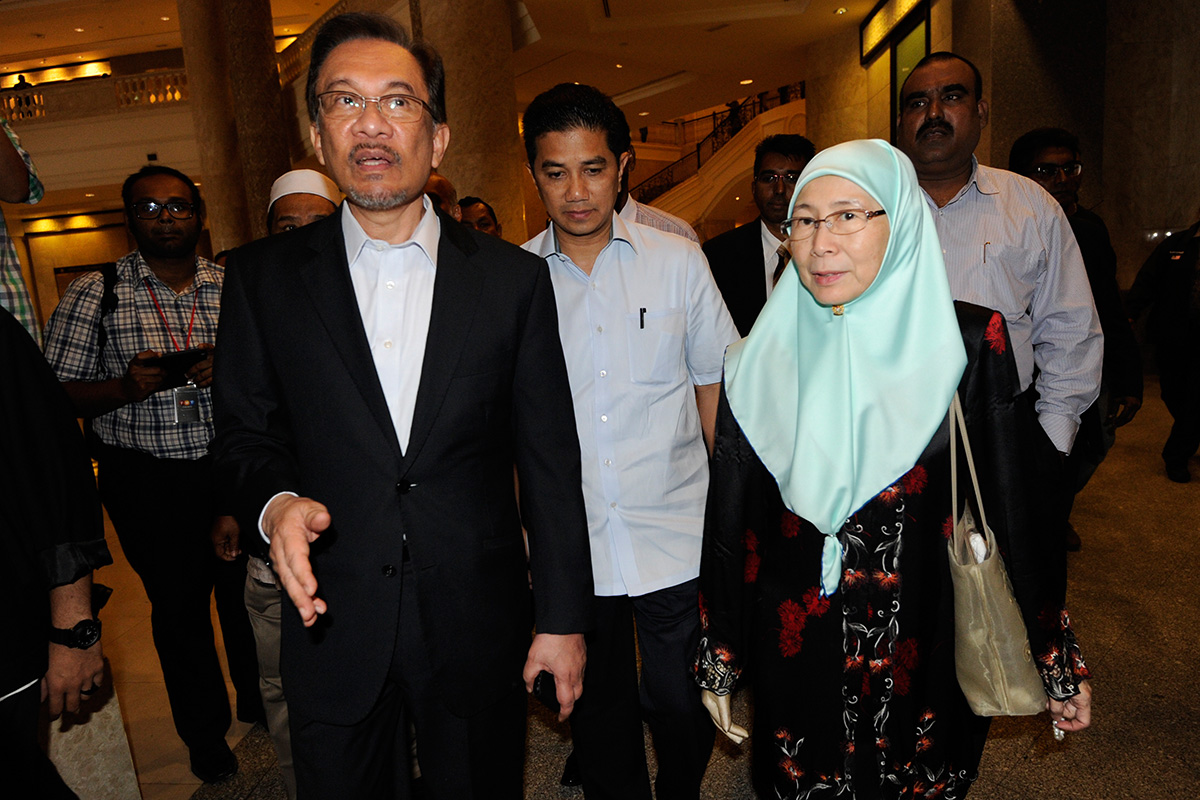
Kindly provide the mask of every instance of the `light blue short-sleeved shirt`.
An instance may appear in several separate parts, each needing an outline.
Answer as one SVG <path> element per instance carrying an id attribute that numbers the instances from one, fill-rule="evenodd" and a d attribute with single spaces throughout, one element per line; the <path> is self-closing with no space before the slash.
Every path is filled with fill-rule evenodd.
<path id="1" fill-rule="evenodd" d="M 556 296 L 560 333 L 571 386 L 582 457 L 583 491 L 587 510 L 596 595 L 638 595 L 681 584 L 698 576 L 708 475 L 707 455 L 693 387 L 720 382 L 725 348 L 739 337 L 699 246 L 680 237 L 621 219 L 614 214 L 613 234 L 588 275 L 559 251 L 552 226 L 523 246 L 547 260 Z"/>

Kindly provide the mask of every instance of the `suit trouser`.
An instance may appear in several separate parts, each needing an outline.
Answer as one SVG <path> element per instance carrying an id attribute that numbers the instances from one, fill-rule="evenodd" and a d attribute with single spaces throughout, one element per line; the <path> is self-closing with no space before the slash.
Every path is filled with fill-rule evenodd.
<path id="1" fill-rule="evenodd" d="M 39 800 L 77 800 L 77 796 L 64 782 L 38 742 L 39 713 L 41 705 L 39 683 L 35 684 L 0 702 L 0 785 L 5 797 L 39 798 Z"/>
<path id="2" fill-rule="evenodd" d="M 587 637 L 587 664 L 582 695 L 569 721 L 587 800 L 647 800 L 651 797 L 642 720 L 646 714 L 660 768 L 654 784 L 657 800 L 696 800 L 714 743 L 715 729 L 701 703 L 692 668 L 699 639 L 698 580 L 639 596 L 596 597 L 596 631 Z M 640 651 L 642 670 L 639 690 L 637 655 Z M 636 619 L 637 652 L 634 641 Z"/>
<path id="3" fill-rule="evenodd" d="M 1160 356 L 1160 386 L 1162 398 L 1174 420 L 1171 431 L 1162 451 L 1164 462 L 1171 467 L 1179 466 L 1186 467 L 1188 461 L 1200 447 L 1200 373 L 1200 367 L 1188 364 L 1189 360 L 1180 365 L 1161 366 L 1163 360 Z"/>
<path id="4" fill-rule="evenodd" d="M 176 730 L 187 747 L 210 746 L 225 735 L 231 722 L 229 702 L 216 650 L 209 603 L 214 590 L 232 678 L 243 704 L 258 701 L 257 674 L 253 637 L 242 597 L 245 561 L 229 563 L 215 558 L 210 536 L 214 514 L 211 468 L 208 457 L 196 460 L 160 459 L 140 452 L 106 446 L 100 455 L 99 486 L 101 497 L 111 519 L 126 558 L 141 580 L 151 604 L 151 626 Z"/>
<path id="5" fill-rule="evenodd" d="M 259 685 L 269 732 L 272 739 L 288 797 L 295 798 L 296 790 L 289 725 L 288 710 L 279 667 L 282 611 L 285 598 L 281 588 L 260 582 L 248 574 L 245 579 L 244 600 L 254 634 L 259 670 Z"/>
<path id="6" fill-rule="evenodd" d="M 336 725 L 306 717 L 292 696 L 289 714 L 299 800 L 369 800 L 411 797 L 411 765 L 408 737 L 410 721 L 415 726 L 424 795 L 429 800 L 520 800 L 523 796 L 524 747 L 527 699 L 518 664 L 510 686 L 494 703 L 468 719 L 455 716 L 446 709 L 429 657 L 417 609 L 416 589 L 409 562 L 405 561 L 402 572 L 401 605 L 392 665 L 378 700 L 365 719 L 351 725 Z"/>

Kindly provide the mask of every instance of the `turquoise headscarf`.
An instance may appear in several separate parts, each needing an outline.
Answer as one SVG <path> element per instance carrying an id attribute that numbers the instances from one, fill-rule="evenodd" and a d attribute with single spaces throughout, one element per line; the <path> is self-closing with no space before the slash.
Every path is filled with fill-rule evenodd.
<path id="1" fill-rule="evenodd" d="M 850 515 L 912 468 L 946 416 L 967 361 L 952 302 L 939 239 L 910 160 L 883 140 L 859 140 L 838 145 L 820 152 L 803 171 L 789 208 L 789 219 L 803 186 L 820 176 L 833 175 L 850 180 L 872 195 L 887 213 L 891 234 L 879 272 L 873 283 L 838 316 L 831 307 L 819 304 L 800 281 L 794 262 L 784 272 L 748 336 L 728 348 L 725 361 L 726 391 L 731 410 L 756 453 L 777 481 L 785 505 L 826 535 L 822 561 L 822 582 L 825 594 L 835 593 L 841 577 L 841 547 L 836 536 Z"/>

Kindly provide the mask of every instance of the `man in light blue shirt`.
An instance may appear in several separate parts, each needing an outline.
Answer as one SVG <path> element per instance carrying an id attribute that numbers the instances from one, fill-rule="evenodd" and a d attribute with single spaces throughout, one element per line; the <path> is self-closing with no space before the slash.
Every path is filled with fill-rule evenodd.
<path id="1" fill-rule="evenodd" d="M 713 731 L 692 680 L 690 667 L 699 634 L 697 585 L 708 474 L 706 442 L 711 445 L 724 348 L 739 337 L 699 247 L 692 241 L 620 218 L 613 212 L 629 150 L 629 129 L 623 113 L 595 88 L 564 83 L 535 98 L 524 115 L 524 135 L 530 171 L 552 222 L 547 230 L 523 246 L 547 260 L 554 288 L 579 437 L 597 604 L 597 630 L 588 637 L 588 663 L 583 696 L 571 719 L 586 798 L 651 798 L 643 741 L 642 716 L 647 715 L 658 755 L 657 798 L 696 798 L 713 743 Z M 642 665 L 640 700 L 633 635 L 635 618 Z"/>

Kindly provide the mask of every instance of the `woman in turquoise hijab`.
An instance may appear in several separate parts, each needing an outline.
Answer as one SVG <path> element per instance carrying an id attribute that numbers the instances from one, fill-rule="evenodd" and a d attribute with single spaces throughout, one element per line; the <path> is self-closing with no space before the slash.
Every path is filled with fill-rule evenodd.
<path id="1" fill-rule="evenodd" d="M 987 514 L 1005 559 L 1058 727 L 1065 731 L 1085 728 L 1090 718 L 1088 675 L 1064 609 L 1065 575 L 1026 522 L 1023 431 L 1032 429 L 1017 401 L 1017 375 L 1001 314 L 952 300 L 936 230 L 909 159 L 882 140 L 840 144 L 815 156 L 799 180 L 785 229 L 793 257 L 748 337 L 728 348 L 710 481 L 701 577 L 702 640 L 696 674 L 716 726 L 737 742 L 747 733 L 730 719 L 730 696 L 746 669 L 755 687 L 753 778 L 760 796 L 772 798 L 963 798 L 976 775 L 989 721 L 972 714 L 958 686 L 954 665 L 952 587 L 946 559 L 950 514 L 948 410 L 956 389 L 963 401 Z"/>

